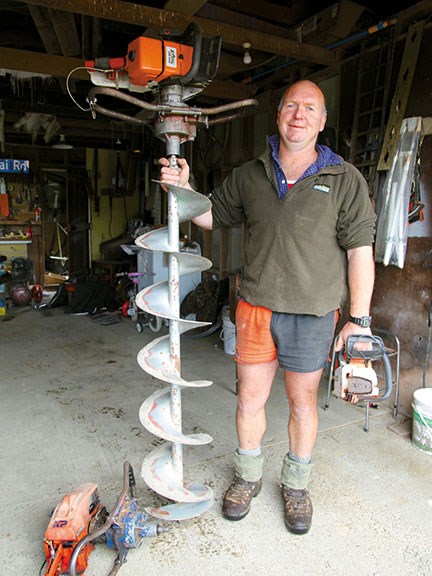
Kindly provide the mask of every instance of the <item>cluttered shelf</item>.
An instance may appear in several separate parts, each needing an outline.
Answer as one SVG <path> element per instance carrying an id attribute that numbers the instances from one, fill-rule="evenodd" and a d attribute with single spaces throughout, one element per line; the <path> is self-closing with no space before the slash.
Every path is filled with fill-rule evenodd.
<path id="1" fill-rule="evenodd" d="M 44 259 L 42 221 L 22 221 L 9 218 L 7 219 L 0 219 L 0 255 L 5 256 L 10 263 L 15 259 L 24 259 L 28 261 L 32 271 L 31 283 L 43 284 L 44 280 Z"/>

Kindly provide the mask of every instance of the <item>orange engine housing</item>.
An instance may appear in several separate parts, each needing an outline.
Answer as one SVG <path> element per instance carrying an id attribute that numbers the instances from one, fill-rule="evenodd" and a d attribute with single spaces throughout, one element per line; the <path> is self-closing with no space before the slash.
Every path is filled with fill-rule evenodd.
<path id="1" fill-rule="evenodd" d="M 185 76 L 189 71 L 192 65 L 193 53 L 193 47 L 177 43 L 167 40 L 162 40 L 140 36 L 128 45 L 128 51 L 125 68 L 127 71 L 131 84 L 138 86 L 145 86 L 151 81 L 155 81 L 160 82 L 173 76 Z"/>
<path id="2" fill-rule="evenodd" d="M 46 530 L 43 544 L 47 565 L 45 576 L 55 576 L 59 574 L 68 573 L 71 557 L 76 544 L 88 534 L 90 521 L 96 513 L 100 510 L 101 506 L 97 488 L 97 484 L 88 483 L 80 486 L 65 496 L 55 509 Z M 76 572 L 81 575 L 87 567 L 89 553 L 93 548 L 93 544 L 89 544 L 81 550 L 76 563 Z"/>

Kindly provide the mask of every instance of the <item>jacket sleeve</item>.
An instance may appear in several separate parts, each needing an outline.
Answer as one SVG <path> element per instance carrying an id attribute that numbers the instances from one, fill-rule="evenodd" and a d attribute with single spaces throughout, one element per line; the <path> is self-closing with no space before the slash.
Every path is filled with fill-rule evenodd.
<path id="1" fill-rule="evenodd" d="M 242 174 L 247 168 L 247 163 L 246 165 L 236 168 L 227 176 L 220 186 L 215 189 L 210 197 L 212 204 L 213 226 L 214 229 L 222 227 L 231 226 L 238 224 L 244 221 L 245 217 L 245 213 L 243 205 L 242 194 L 242 189 L 244 185 Z"/>
<path id="2" fill-rule="evenodd" d="M 337 228 L 337 236 L 339 244 L 345 251 L 354 248 L 372 245 L 374 241 L 376 216 L 369 195 L 369 190 L 366 181 L 358 170 L 350 164 L 346 163 L 347 173 L 345 174 L 339 190 Z"/>

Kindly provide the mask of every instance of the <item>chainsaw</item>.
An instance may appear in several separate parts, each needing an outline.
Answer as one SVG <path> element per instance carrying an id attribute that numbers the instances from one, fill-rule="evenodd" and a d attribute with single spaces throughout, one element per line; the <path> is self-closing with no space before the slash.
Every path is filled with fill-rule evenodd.
<path id="1" fill-rule="evenodd" d="M 128 90 L 132 92 L 146 92 L 155 89 L 160 86 L 179 84 L 183 86 L 192 85 L 199 85 L 201 89 L 213 79 L 218 69 L 221 49 L 221 37 L 203 38 L 199 26 L 192 21 L 181 35 L 175 30 L 165 29 L 160 32 L 160 38 L 154 38 L 141 36 L 129 43 L 126 56 L 117 57 L 104 57 L 85 61 L 85 66 L 90 74 L 92 83 L 96 85 Z"/>
<path id="2" fill-rule="evenodd" d="M 372 335 L 350 335 L 343 350 L 339 352 L 339 364 L 334 373 L 334 384 L 333 395 L 353 404 L 363 401 L 382 401 L 388 399 L 392 391 L 392 374 L 390 362 L 383 342 L 380 337 Z M 382 394 L 378 382 L 378 377 L 371 363 L 378 360 L 382 360 L 384 368 L 386 387 Z"/>
<path id="3" fill-rule="evenodd" d="M 118 57 L 102 57 L 85 61 L 85 67 L 94 86 L 89 92 L 87 100 L 93 118 L 100 113 L 118 120 L 142 126 L 151 126 L 155 136 L 166 143 L 167 157 L 180 155 L 180 144 L 196 139 L 197 128 L 233 120 L 259 104 L 256 99 L 247 99 L 210 108 L 189 107 L 185 102 L 194 97 L 206 88 L 216 76 L 219 64 L 222 41 L 221 37 L 204 38 L 197 23 L 191 22 L 183 33 L 167 29 L 160 31 L 157 38 L 140 36 L 128 44 L 126 55 Z M 136 108 L 140 111 L 132 115 L 116 111 L 101 105 L 100 98 L 104 100 L 114 98 Z M 153 98 L 141 98 L 142 93 L 151 92 Z M 121 90 L 138 93 L 139 98 L 126 93 Z"/>
<path id="4" fill-rule="evenodd" d="M 129 462 L 124 463 L 124 480 L 123 489 L 110 515 L 105 507 L 101 505 L 97 484 L 89 483 L 81 485 L 64 497 L 54 510 L 46 531 L 43 543 L 46 569 L 43 576 L 73 576 L 82 575 L 88 566 L 88 558 L 96 543 L 104 542 L 111 548 L 117 551 L 117 556 L 109 576 L 114 576 L 125 561 L 129 549 L 137 548 L 147 536 L 156 536 L 165 531 L 165 527 L 150 521 L 146 513 L 139 511 L 135 497 L 135 480 L 133 470 Z M 128 484 L 131 496 L 128 496 Z"/>

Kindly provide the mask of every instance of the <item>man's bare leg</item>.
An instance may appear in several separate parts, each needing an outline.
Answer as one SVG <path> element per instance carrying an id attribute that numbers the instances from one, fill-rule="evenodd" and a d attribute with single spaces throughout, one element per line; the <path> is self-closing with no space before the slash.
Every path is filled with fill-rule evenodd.
<path id="1" fill-rule="evenodd" d="M 270 394 L 272 385 L 278 366 L 277 359 L 269 363 L 251 365 L 237 364 L 238 376 L 238 387 L 236 421 L 238 439 L 240 447 L 245 450 L 255 449 L 259 447 L 266 428 L 266 413 L 265 406 Z"/>
<path id="2" fill-rule="evenodd" d="M 311 467 L 310 461 L 318 430 L 318 389 L 322 370 L 309 373 L 297 373 L 285 371 L 286 394 L 290 407 L 290 413 L 288 426 L 289 450 L 284 459 L 281 476 L 282 486 L 282 495 L 284 503 L 284 518 L 287 529 L 296 534 L 306 534 L 311 527 L 313 510 L 312 503 L 307 488 Z"/>
<path id="3" fill-rule="evenodd" d="M 260 493 L 262 482 L 263 457 L 260 452 L 261 442 L 266 429 L 266 403 L 270 394 L 272 383 L 279 364 L 276 360 L 269 363 L 250 365 L 238 364 L 238 388 L 236 420 L 239 448 L 235 456 L 235 478 L 225 495 L 222 509 L 224 517 L 230 520 L 240 520 L 246 516 L 250 509 L 252 498 Z"/>
<path id="4" fill-rule="evenodd" d="M 322 370 L 318 370 L 310 373 L 299 373 L 287 371 L 285 373 L 286 393 L 290 408 L 290 413 L 288 427 L 289 446 L 291 451 L 302 458 L 310 458 L 316 440 L 318 429 L 318 391 Z"/>

